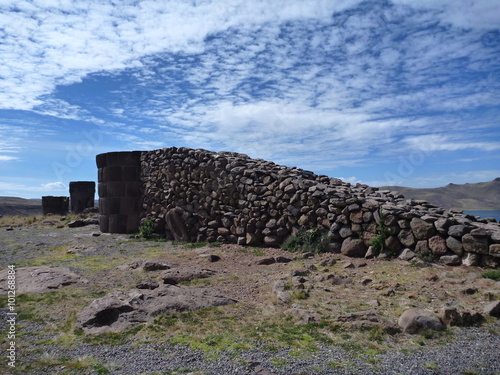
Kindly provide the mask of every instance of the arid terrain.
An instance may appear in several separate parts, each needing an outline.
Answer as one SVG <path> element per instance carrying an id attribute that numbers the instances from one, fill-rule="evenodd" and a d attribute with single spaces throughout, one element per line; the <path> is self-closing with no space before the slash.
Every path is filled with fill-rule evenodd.
<path id="1" fill-rule="evenodd" d="M 487 277 L 487 270 L 475 267 L 451 267 L 415 261 L 347 258 L 339 254 L 314 254 L 292 253 L 280 249 L 218 244 L 189 244 L 158 240 L 146 240 L 137 236 L 100 233 L 97 225 L 69 228 L 68 223 L 76 217 L 49 216 L 42 218 L 0 218 L 0 269 L 14 264 L 16 268 L 49 266 L 68 267 L 80 280 L 45 292 L 21 293 L 23 286 L 19 284 L 15 307 L 18 314 L 16 369 L 12 370 L 2 363 L 0 373 L 27 374 L 319 374 L 500 374 L 500 320 L 483 314 L 484 307 L 500 298 L 500 282 Z M 158 314 L 125 330 L 93 334 L 81 325 L 79 314 L 95 300 L 112 292 L 135 293 L 162 285 L 166 281 L 165 271 L 188 269 L 212 270 L 210 277 L 179 281 L 176 287 L 186 291 L 201 288 L 212 290 L 237 302 L 226 305 Z M 414 334 L 404 333 L 398 326 L 398 319 L 405 310 L 418 307 L 439 315 L 444 306 L 482 314 L 484 319 L 468 327 L 449 326 L 443 331 L 424 330 Z M 7 298 L 1 296 L 2 321 L 7 311 Z M 7 342 L 5 333 L 1 338 L 3 348 Z"/>

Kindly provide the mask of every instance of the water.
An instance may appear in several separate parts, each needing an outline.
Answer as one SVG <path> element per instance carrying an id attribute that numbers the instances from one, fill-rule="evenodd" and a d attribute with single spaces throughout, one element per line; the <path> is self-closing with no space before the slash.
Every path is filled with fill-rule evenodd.
<path id="1" fill-rule="evenodd" d="M 462 211 L 466 214 L 469 214 L 474 216 L 478 216 L 482 218 L 492 217 L 496 219 L 499 223 L 500 221 L 500 210 L 476 210 L 472 211 Z"/>

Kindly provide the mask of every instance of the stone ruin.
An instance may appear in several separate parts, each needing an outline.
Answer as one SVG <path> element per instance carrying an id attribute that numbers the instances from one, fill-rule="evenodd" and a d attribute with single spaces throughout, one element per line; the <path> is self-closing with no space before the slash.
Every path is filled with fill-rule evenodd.
<path id="1" fill-rule="evenodd" d="M 137 233 L 141 221 L 152 219 L 157 233 L 179 241 L 214 241 L 254 246 L 279 246 L 291 234 L 311 228 L 323 228 L 328 234 L 330 251 L 363 258 L 369 252 L 370 241 L 379 235 L 380 226 L 384 227 L 387 234 L 384 244 L 393 254 L 411 251 L 423 257 L 428 256 L 450 265 L 479 265 L 497 268 L 500 262 L 500 225 L 492 219 L 484 219 L 437 207 L 425 201 L 406 199 L 399 193 L 359 184 L 353 185 L 338 179 L 293 167 L 282 166 L 262 159 L 251 159 L 247 155 L 230 152 L 211 152 L 207 150 L 172 147 L 151 151 L 114 152 L 97 155 L 100 226 L 101 232 L 124 233 Z"/>
<path id="2" fill-rule="evenodd" d="M 60 215 L 66 215 L 69 210 L 69 198 L 64 196 L 42 196 L 42 209 L 43 215 L 53 214 Z"/>
<path id="3" fill-rule="evenodd" d="M 69 183 L 70 199 L 70 208 L 73 213 L 82 213 L 85 209 L 94 207 L 95 191 L 95 181 L 74 181 Z"/>

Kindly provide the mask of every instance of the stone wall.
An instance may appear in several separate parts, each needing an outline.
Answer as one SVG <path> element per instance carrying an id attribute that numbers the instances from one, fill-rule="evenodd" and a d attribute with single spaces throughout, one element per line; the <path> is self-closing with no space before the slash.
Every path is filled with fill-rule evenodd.
<path id="1" fill-rule="evenodd" d="M 496 267 L 500 260 L 500 226 L 496 223 L 436 207 L 426 202 L 406 199 L 397 192 L 386 191 L 360 184 L 354 186 L 341 180 L 299 169 L 282 166 L 260 159 L 252 159 L 245 155 L 226 152 L 215 153 L 209 151 L 184 148 L 168 148 L 141 153 L 143 192 L 143 217 L 153 219 L 159 232 L 164 232 L 172 238 L 190 241 L 216 241 L 252 245 L 279 246 L 288 235 L 303 229 L 320 227 L 329 233 L 331 251 L 353 256 L 366 256 L 371 240 L 378 235 L 377 226 L 383 225 L 388 233 L 385 246 L 395 253 L 409 249 L 422 256 L 437 258 L 448 264 L 486 265 Z"/>
<path id="2" fill-rule="evenodd" d="M 384 227 L 387 234 L 384 246 L 394 254 L 408 249 L 423 257 L 434 258 L 448 264 L 484 265 L 496 268 L 500 261 L 500 227 L 498 223 L 438 208 L 426 202 L 406 199 L 397 192 L 386 191 L 360 184 L 354 186 L 337 179 L 292 167 L 287 167 L 259 159 L 252 159 L 245 155 L 227 152 L 215 152 L 174 147 L 140 153 L 141 192 L 142 208 L 127 213 L 129 218 L 140 210 L 142 220 L 153 219 L 157 232 L 170 238 L 185 241 L 215 241 L 245 245 L 279 246 L 288 236 L 302 229 L 322 227 L 328 234 L 330 251 L 343 253 L 350 256 L 365 256 L 369 250 L 371 240 L 379 235 L 380 227 Z M 109 187 L 100 170 L 99 196 L 109 199 Z M 127 226 L 128 232 L 134 231 L 132 226 Z M 123 193 L 123 187 L 113 196 Z M 106 231 L 106 226 L 101 224 L 101 230 Z M 100 203 L 101 210 L 107 205 Z"/>

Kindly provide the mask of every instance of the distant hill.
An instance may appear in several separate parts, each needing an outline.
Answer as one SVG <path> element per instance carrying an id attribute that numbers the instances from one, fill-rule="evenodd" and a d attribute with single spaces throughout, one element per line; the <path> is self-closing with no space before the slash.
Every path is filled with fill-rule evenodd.
<path id="1" fill-rule="evenodd" d="M 40 199 L 26 199 L 14 197 L 8 197 L 0 196 L 0 215 L 7 216 L 16 215 L 21 216 L 25 216 L 38 215 L 42 214 L 42 204 Z"/>
<path id="2" fill-rule="evenodd" d="M 390 186 L 380 187 L 380 189 L 396 190 L 403 194 L 406 198 L 427 200 L 431 204 L 448 209 L 467 210 L 500 210 L 500 178 L 496 178 L 495 180 L 488 182 L 460 184 L 449 184 L 443 187 L 435 188 L 412 188 L 396 186 Z"/>

